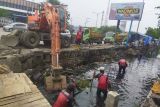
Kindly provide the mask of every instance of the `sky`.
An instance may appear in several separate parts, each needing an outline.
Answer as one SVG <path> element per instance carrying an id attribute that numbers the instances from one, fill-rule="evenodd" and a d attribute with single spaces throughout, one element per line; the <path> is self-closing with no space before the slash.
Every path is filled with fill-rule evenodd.
<path id="1" fill-rule="evenodd" d="M 108 19 L 106 14 L 107 12 L 107 8 L 109 0 L 59 0 L 60 2 L 68 5 L 68 10 L 71 16 L 71 18 L 70 23 L 77 26 L 81 25 L 82 26 L 96 26 L 96 20 L 98 28 L 101 24 L 102 15 L 102 11 L 104 11 L 104 18 L 103 22 L 104 24 L 105 20 L 108 20 L 108 26 L 115 25 L 116 25 L 117 22 L 112 20 L 109 20 Z M 146 29 L 146 28 L 151 27 L 157 27 L 158 23 L 157 15 L 154 14 L 160 12 L 160 10 L 155 9 L 156 6 L 160 6 L 160 0 L 144 0 L 145 3 L 144 8 L 142 19 L 140 23 L 139 32 L 144 33 L 145 33 Z M 114 3 L 137 2 L 143 2 L 143 0 L 110 0 L 110 3 Z M 136 31 L 137 29 L 138 22 L 136 21 L 134 21 L 132 27 L 132 31 Z M 129 30 L 130 22 L 131 21 L 127 21 L 127 26 L 125 30 L 127 31 Z M 46 0 L 33 0 L 31 1 L 41 2 Z M 98 20 L 97 17 L 97 13 L 98 15 Z"/>

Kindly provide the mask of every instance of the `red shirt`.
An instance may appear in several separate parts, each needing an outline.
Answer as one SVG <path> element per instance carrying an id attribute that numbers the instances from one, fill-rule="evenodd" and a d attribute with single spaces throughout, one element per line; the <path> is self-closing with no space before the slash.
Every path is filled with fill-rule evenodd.
<path id="1" fill-rule="evenodd" d="M 102 90 L 107 90 L 108 88 L 108 77 L 106 75 L 102 74 L 100 74 L 98 78 L 98 88 Z"/>
<path id="2" fill-rule="evenodd" d="M 70 94 L 65 91 L 62 91 L 59 95 L 56 101 L 53 105 L 52 107 L 69 107 L 69 98 Z"/>

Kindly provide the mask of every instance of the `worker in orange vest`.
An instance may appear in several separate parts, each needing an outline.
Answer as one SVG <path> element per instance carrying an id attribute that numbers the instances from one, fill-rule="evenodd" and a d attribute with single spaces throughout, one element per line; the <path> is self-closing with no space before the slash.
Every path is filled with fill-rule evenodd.
<path id="1" fill-rule="evenodd" d="M 108 91 L 108 87 L 109 83 L 108 76 L 104 74 L 104 67 L 100 67 L 100 69 L 99 67 L 100 73 L 96 75 L 95 74 L 94 72 L 94 78 L 98 78 L 98 79 L 97 94 L 96 92 L 97 95 L 97 106 L 99 106 L 103 105 L 105 100 L 107 96 Z M 103 93 L 103 97 L 102 98 L 101 93 Z"/>
<path id="2" fill-rule="evenodd" d="M 122 69 L 123 71 L 122 75 L 123 74 L 124 75 L 126 71 L 125 72 L 127 65 L 128 67 L 127 61 L 124 59 L 120 59 L 118 63 L 119 67 L 119 73 L 117 74 L 121 74 Z"/>
<path id="3" fill-rule="evenodd" d="M 83 35 L 82 27 L 79 27 L 79 29 L 76 36 L 76 44 L 80 45 Z"/>
<path id="4" fill-rule="evenodd" d="M 52 107 L 73 107 L 73 103 L 76 103 L 74 104 L 78 105 L 75 100 L 72 94 L 73 89 L 74 90 L 72 85 L 68 85 L 67 89 L 66 90 L 62 90 L 59 95 L 56 101 L 53 105 Z"/>

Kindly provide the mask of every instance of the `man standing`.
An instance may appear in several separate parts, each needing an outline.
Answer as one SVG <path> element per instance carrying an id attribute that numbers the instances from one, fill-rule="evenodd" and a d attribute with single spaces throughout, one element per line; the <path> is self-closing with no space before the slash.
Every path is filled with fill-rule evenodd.
<path id="1" fill-rule="evenodd" d="M 128 65 L 125 59 L 120 59 L 118 63 L 119 67 L 119 73 L 117 74 L 121 74 L 122 69 L 123 70 L 123 74 L 122 72 L 123 76 L 125 74 L 125 70 Z"/>
<path id="2" fill-rule="evenodd" d="M 79 29 L 76 36 L 76 44 L 80 45 L 83 34 L 82 27 L 79 27 Z"/>
<path id="3" fill-rule="evenodd" d="M 98 79 L 97 94 L 96 92 L 97 96 L 97 106 L 101 106 L 99 107 L 103 106 L 101 105 L 105 103 L 104 102 L 107 96 L 108 90 L 108 85 L 109 83 L 108 76 L 104 74 L 104 67 L 100 67 L 100 69 L 99 67 L 100 73 L 96 75 L 95 74 L 94 72 L 94 78 L 98 78 Z M 102 98 L 101 93 L 103 93 L 103 97 Z"/>

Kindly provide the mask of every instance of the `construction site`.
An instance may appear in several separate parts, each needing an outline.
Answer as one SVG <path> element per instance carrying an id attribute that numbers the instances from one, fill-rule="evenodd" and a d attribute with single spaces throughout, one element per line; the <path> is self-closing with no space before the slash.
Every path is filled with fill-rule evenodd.
<path id="1" fill-rule="evenodd" d="M 27 23 L 18 22 L 14 22 L 10 24 L 0 23 L 3 27 L 0 28 L 0 107 L 33 107 L 37 106 L 42 107 L 160 107 L 160 70 L 159 39 L 155 38 L 151 35 L 131 31 L 132 23 L 133 20 L 138 20 L 140 22 L 143 12 L 141 8 L 144 8 L 144 1 L 140 3 L 115 3 L 111 4 L 110 20 L 117 20 L 117 26 L 113 27 L 103 26 L 98 29 L 96 21 L 96 27 L 86 27 L 87 18 L 85 22 L 85 26 L 79 26 L 77 30 L 72 31 L 67 18 L 68 12 L 64 4 L 55 5 L 51 2 L 44 2 L 40 4 L 33 3 L 35 11 L 31 14 L 27 14 Z M 130 29 L 128 32 L 122 32 L 121 20 L 131 20 Z M 32 2 L 25 1 L 27 2 L 18 5 L 26 5 L 27 8 L 33 11 L 33 7 L 30 7 Z M 123 69 L 124 61 L 121 66 L 121 60 L 125 60 L 126 65 Z M 7 3 L 15 4 L 16 3 L 7 1 L 5 2 Z M 22 10 L 26 10 L 20 7 L 22 6 L 16 6 Z M 127 9 L 134 10 L 127 13 Z M 0 0 L 0 4 L 5 1 L 1 0 Z M 118 8 L 120 4 L 123 8 Z M 39 5 L 41 9 L 36 9 Z M 114 16 L 116 11 L 118 15 Z M 102 16 L 101 25 L 102 25 L 103 19 Z M 104 86 L 104 90 L 100 88 Z M 105 29 L 110 29 L 106 31 Z"/>

